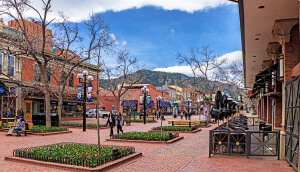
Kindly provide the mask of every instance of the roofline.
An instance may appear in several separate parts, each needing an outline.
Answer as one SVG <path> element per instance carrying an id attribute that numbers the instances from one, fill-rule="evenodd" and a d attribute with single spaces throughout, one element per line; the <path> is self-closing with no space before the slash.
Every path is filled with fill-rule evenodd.
<path id="1" fill-rule="evenodd" d="M 244 0 L 230 0 L 228 1 L 236 2 L 238 3 L 239 9 L 240 24 L 241 36 L 242 52 L 243 58 L 243 62 L 244 78 L 244 87 L 247 88 L 246 83 L 246 67 L 245 63 L 246 65 L 245 49 L 245 31 L 244 14 Z"/>

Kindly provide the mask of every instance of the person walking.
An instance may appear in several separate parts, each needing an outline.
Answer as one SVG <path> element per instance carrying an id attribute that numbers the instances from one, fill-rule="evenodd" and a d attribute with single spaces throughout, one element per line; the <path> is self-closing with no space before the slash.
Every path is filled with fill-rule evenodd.
<path id="1" fill-rule="evenodd" d="M 19 132 L 19 130 L 25 130 L 25 122 L 23 116 L 21 116 L 20 119 L 20 121 L 18 121 L 19 125 L 19 127 L 14 128 L 15 132 L 16 130 L 17 136 L 21 136 Z"/>
<path id="2" fill-rule="evenodd" d="M 192 112 L 191 110 L 188 114 L 189 121 L 190 119 L 191 121 L 191 116 Z"/>
<path id="3" fill-rule="evenodd" d="M 115 119 L 112 114 L 112 112 L 110 112 L 108 118 L 106 125 L 108 125 L 109 123 L 110 129 L 110 136 L 113 136 L 113 128 L 115 125 Z"/>
<path id="4" fill-rule="evenodd" d="M 123 127 L 123 118 L 120 112 L 119 115 L 118 115 L 116 120 L 117 126 L 117 133 L 118 135 L 120 130 L 121 131 L 123 135 L 122 125 Z"/>

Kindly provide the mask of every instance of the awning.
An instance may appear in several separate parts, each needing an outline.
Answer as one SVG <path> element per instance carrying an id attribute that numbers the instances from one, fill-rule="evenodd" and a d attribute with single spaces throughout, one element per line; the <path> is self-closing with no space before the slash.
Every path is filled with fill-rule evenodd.
<path id="1" fill-rule="evenodd" d="M 262 88 L 264 88 L 267 81 L 271 81 L 272 79 L 272 72 L 277 70 L 278 66 L 278 63 L 265 70 L 256 75 L 255 80 L 255 82 L 253 86 L 252 93 L 254 93 L 261 89 Z"/>
<path id="2" fill-rule="evenodd" d="M 161 101 L 160 104 L 161 107 L 171 107 L 170 103 L 168 102 Z"/>
<path id="3" fill-rule="evenodd" d="M 136 106 L 137 104 L 137 100 L 123 100 L 121 104 L 121 106 Z"/>
<path id="4" fill-rule="evenodd" d="M 146 106 L 152 106 L 153 108 L 154 104 L 154 103 L 151 99 L 150 103 L 151 104 Z"/>

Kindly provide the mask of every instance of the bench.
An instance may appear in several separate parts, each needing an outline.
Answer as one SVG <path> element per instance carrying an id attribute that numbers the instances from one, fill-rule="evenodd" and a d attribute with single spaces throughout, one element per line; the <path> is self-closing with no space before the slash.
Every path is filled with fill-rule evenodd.
<path id="1" fill-rule="evenodd" d="M 30 123 L 28 125 L 28 130 L 21 130 L 18 132 L 23 133 L 24 133 L 25 136 L 27 136 L 27 133 L 30 132 L 31 129 L 33 129 L 33 125 L 34 124 Z M 11 126 L 14 126 L 14 122 L 8 122 L 7 126 L 10 127 L 8 128 L 3 128 L 7 130 L 8 130 Z"/>
<path id="2" fill-rule="evenodd" d="M 187 121 L 179 120 L 177 121 L 168 121 L 168 124 L 172 124 L 172 126 L 188 126 L 189 127 L 196 126 L 196 123 L 191 121 Z"/>
<path id="3" fill-rule="evenodd" d="M 146 116 L 146 119 L 153 120 L 155 120 L 156 117 L 154 116 Z M 141 116 L 141 119 L 144 119 L 144 116 Z"/>

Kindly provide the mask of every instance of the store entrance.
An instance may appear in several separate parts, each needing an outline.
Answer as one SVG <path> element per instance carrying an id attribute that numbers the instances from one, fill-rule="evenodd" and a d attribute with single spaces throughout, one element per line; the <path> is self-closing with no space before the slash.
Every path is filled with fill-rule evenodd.
<path id="1" fill-rule="evenodd" d="M 26 101 L 25 104 L 25 109 L 26 107 L 25 112 L 25 121 L 28 122 L 32 121 L 32 101 Z"/>

